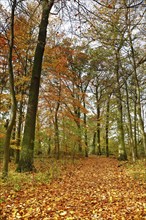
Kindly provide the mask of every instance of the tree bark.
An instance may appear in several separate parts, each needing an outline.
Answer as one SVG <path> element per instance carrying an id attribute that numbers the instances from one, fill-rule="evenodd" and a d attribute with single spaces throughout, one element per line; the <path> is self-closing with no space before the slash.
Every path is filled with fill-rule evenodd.
<path id="1" fill-rule="evenodd" d="M 126 18 L 128 34 L 129 43 L 132 61 L 133 71 L 133 75 L 135 90 L 135 102 L 136 100 L 135 118 L 136 120 L 136 113 L 138 119 L 140 130 L 143 142 L 144 155 L 146 158 L 146 136 L 144 128 L 144 121 L 142 117 L 141 99 L 141 91 L 137 74 L 137 68 L 141 63 L 145 62 L 145 59 L 142 59 L 138 64 L 138 66 L 137 67 L 136 60 L 136 54 L 134 48 L 132 36 L 133 34 L 131 29 L 130 12 L 127 8 L 127 10 L 125 16 Z M 136 141 L 136 123 L 135 126 L 135 150 L 137 151 Z M 137 153 L 136 151 L 136 155 Z"/>
<path id="2" fill-rule="evenodd" d="M 127 155 L 125 146 L 124 133 L 123 116 L 123 112 L 122 99 L 120 87 L 120 83 L 119 68 L 120 64 L 119 66 L 120 59 L 119 54 L 119 49 L 117 50 L 115 50 L 116 58 L 116 62 L 115 71 L 117 83 L 117 124 L 118 132 L 119 144 L 118 149 L 119 153 L 118 158 L 120 160 L 127 160 Z"/>
<path id="3" fill-rule="evenodd" d="M 134 109 L 134 141 L 135 151 L 135 155 L 137 159 L 139 158 L 137 146 L 137 115 L 136 102 L 137 98 L 135 96 Z"/>
<path id="4" fill-rule="evenodd" d="M 143 142 L 143 146 L 145 158 L 146 156 L 146 136 L 144 128 L 144 121 L 142 117 L 141 99 L 141 95 L 139 81 L 137 75 L 137 67 L 135 57 L 135 52 L 134 50 L 131 34 L 129 29 L 128 35 L 129 33 L 129 38 L 131 51 L 131 55 L 133 64 L 134 76 L 135 88 L 137 101 L 136 106 L 137 113 L 139 124 L 141 134 Z"/>
<path id="5" fill-rule="evenodd" d="M 56 158 L 59 159 L 60 157 L 60 147 L 59 132 L 58 117 L 58 112 L 60 104 L 58 101 L 57 106 L 55 112 L 55 119 L 54 123 L 55 137 L 54 136 L 55 140 L 55 150 Z"/>
<path id="6" fill-rule="evenodd" d="M 8 169 L 9 157 L 10 141 L 13 128 L 13 127 L 15 123 L 16 114 L 17 108 L 17 103 L 15 94 L 14 83 L 13 65 L 13 55 L 14 37 L 14 23 L 15 9 L 18 1 L 14 0 L 12 4 L 11 17 L 10 34 L 9 48 L 8 61 L 9 80 L 10 89 L 11 101 L 11 103 L 10 120 L 7 127 L 5 139 L 4 144 L 4 158 L 3 163 L 2 178 L 6 178 L 8 175 Z"/>
<path id="7" fill-rule="evenodd" d="M 98 148 L 97 154 L 100 155 L 101 155 L 101 150 L 100 135 L 100 106 L 99 101 L 100 103 L 99 98 L 99 93 L 98 88 L 99 90 L 98 85 L 96 85 L 96 107 L 97 121 L 97 134 L 96 132 L 97 138 L 97 150 Z"/>
<path id="8" fill-rule="evenodd" d="M 88 141 L 87 128 L 87 116 L 85 111 L 84 114 L 84 135 L 85 149 L 85 157 L 88 157 Z M 86 109 L 86 105 L 85 96 L 83 96 L 83 103 L 84 109 Z"/>
<path id="9" fill-rule="evenodd" d="M 92 148 L 92 154 L 94 154 L 95 156 L 96 152 L 96 135 L 97 135 L 95 131 L 93 135 Z"/>
<path id="10" fill-rule="evenodd" d="M 124 79 L 126 94 L 126 100 L 127 108 L 128 124 L 129 133 L 130 141 L 130 148 L 132 156 L 132 161 L 135 162 L 136 160 L 136 156 L 134 142 L 133 133 L 132 122 L 130 112 L 130 105 L 129 100 L 128 87 L 126 79 Z"/>
<path id="11" fill-rule="evenodd" d="M 38 102 L 39 90 L 40 84 L 40 80 L 42 67 L 42 63 L 46 41 L 47 28 L 48 24 L 48 19 L 50 12 L 51 9 L 54 3 L 54 0 L 43 0 L 41 1 L 42 5 L 42 15 L 39 30 L 38 40 L 35 52 L 34 59 L 30 88 L 29 92 L 29 96 L 28 105 L 25 124 L 23 140 L 22 141 L 22 147 L 19 164 L 18 163 L 17 171 L 22 172 L 32 171 L 34 168 L 33 161 L 34 147 L 35 133 L 36 117 Z"/>
<path id="12" fill-rule="evenodd" d="M 109 157 L 109 118 L 110 104 L 110 99 L 111 95 L 109 95 L 108 98 L 106 106 L 106 120 L 105 131 L 106 135 L 105 133 L 105 140 L 106 138 L 105 142 L 107 143 L 105 143 L 106 145 L 105 149 L 106 147 L 106 156 Z"/>

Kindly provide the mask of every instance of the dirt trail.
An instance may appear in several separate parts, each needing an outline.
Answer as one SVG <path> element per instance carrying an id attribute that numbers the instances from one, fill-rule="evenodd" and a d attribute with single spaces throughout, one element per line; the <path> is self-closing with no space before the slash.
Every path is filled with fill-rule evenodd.
<path id="1" fill-rule="evenodd" d="M 6 201 L 2 203 L 1 214 L 1 219 L 13 220 L 18 219 L 27 220 L 31 219 L 38 220 L 111 220 L 139 220 L 146 219 L 146 185 L 133 180 L 133 179 L 126 175 L 125 171 L 123 166 L 118 167 L 118 161 L 114 159 L 92 157 L 87 159 L 82 159 L 78 165 L 72 167 L 72 170 L 68 170 L 61 178 L 52 182 L 53 183 L 28 188 L 22 191 L 17 192 L 13 199 L 8 197 Z"/>

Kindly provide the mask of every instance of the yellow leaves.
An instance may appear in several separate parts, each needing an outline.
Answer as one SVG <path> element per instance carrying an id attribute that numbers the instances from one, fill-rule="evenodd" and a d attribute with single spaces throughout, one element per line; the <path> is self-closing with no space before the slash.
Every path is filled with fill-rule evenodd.
<path id="1" fill-rule="evenodd" d="M 47 220 L 51 219 L 62 220 L 88 219 L 95 220 L 107 219 L 118 220 L 140 220 L 146 218 L 146 196 L 145 185 L 137 182 L 127 176 L 123 168 L 118 168 L 118 161 L 111 159 L 92 157 L 87 159 L 83 159 L 78 163 L 73 166 L 67 165 L 65 171 L 60 179 L 57 179 L 48 184 L 39 184 L 24 186 L 23 189 L 18 191 L 10 190 L 8 195 L 5 198 L 1 192 L 3 199 L 2 204 L 2 216 L 8 217 L 11 219 L 43 219 Z"/>
<path id="2" fill-rule="evenodd" d="M 63 216 L 67 215 L 67 211 L 60 211 L 59 215 L 62 216 Z"/>
<path id="3" fill-rule="evenodd" d="M 21 75 L 15 82 L 15 86 L 21 86 L 19 87 L 23 86 L 22 87 L 30 82 L 30 76 L 25 76 Z M 21 95 L 20 94 L 20 96 L 21 96 Z M 18 97 L 19 97 L 19 96 L 18 95 Z"/>
<path id="4" fill-rule="evenodd" d="M 111 202 L 113 202 L 113 197 L 111 195 L 109 198 L 109 202 L 113 203 Z"/>
<path id="5" fill-rule="evenodd" d="M 2 104 L 3 102 L 3 106 L 0 107 L 0 109 L 4 110 L 3 109 L 5 110 L 5 106 L 4 103 L 9 103 L 10 101 L 10 94 L 6 93 L 8 94 L 0 94 L 0 100 Z"/>
<path id="6" fill-rule="evenodd" d="M 21 147 L 16 145 L 10 145 L 11 148 L 15 150 L 21 150 Z"/>
<path id="7" fill-rule="evenodd" d="M 71 210 L 69 212 L 72 216 L 75 212 Z"/>

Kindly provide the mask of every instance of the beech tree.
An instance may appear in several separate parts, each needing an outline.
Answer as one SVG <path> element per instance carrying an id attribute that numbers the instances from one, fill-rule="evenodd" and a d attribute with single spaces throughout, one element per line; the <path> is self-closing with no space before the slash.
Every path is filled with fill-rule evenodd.
<path id="1" fill-rule="evenodd" d="M 15 160 L 17 164 L 19 162 L 20 148 L 22 133 L 22 129 L 25 113 L 24 114 L 24 109 L 26 109 L 26 105 L 28 97 L 27 93 L 28 93 L 30 82 L 30 75 L 32 68 L 33 59 L 35 44 L 35 38 L 33 32 L 34 34 L 35 29 L 30 18 L 25 16 L 24 14 L 21 14 L 16 17 L 15 15 L 15 24 L 14 28 L 16 37 L 15 36 L 14 46 L 15 66 L 14 64 L 15 78 L 16 96 L 18 104 L 17 105 L 16 129 L 16 135 L 15 140 L 16 138 L 16 144 L 14 145 L 15 153 Z"/>
<path id="2" fill-rule="evenodd" d="M 139 124 L 139 126 L 143 142 L 143 146 L 145 157 L 146 155 L 146 134 L 144 128 L 144 119 L 142 117 L 141 97 L 141 93 L 140 84 L 138 77 L 138 71 L 139 63 L 141 63 L 141 64 L 146 61 L 146 59 L 145 55 L 141 57 L 137 64 L 137 60 L 136 51 L 134 47 L 134 42 L 133 35 L 132 33 L 134 28 L 130 26 L 132 22 L 130 18 L 131 14 L 131 12 L 127 10 L 126 17 L 127 26 L 128 32 L 128 36 L 130 51 L 130 56 L 132 60 L 133 78 L 135 87 L 136 103 L 136 110 L 138 118 Z M 140 19 L 141 21 L 141 17 L 140 17 L 137 22 L 139 22 Z"/>
<path id="3" fill-rule="evenodd" d="M 129 71 L 134 72 L 132 69 L 127 68 L 127 65 L 131 66 L 129 58 L 128 54 L 128 47 L 131 51 L 129 44 L 130 42 L 128 36 L 127 22 L 130 22 L 131 18 L 133 21 L 129 27 L 130 31 L 134 26 L 134 29 L 140 28 L 142 16 L 138 16 L 137 23 L 134 24 L 134 20 L 130 14 L 128 18 L 125 17 L 126 10 L 129 12 L 133 11 L 133 14 L 137 14 L 138 10 L 136 11 L 134 7 L 134 3 L 129 4 L 128 2 L 121 1 L 121 4 L 117 4 L 115 0 L 108 8 L 108 4 L 100 1 L 93 1 L 96 2 L 95 6 L 95 10 L 92 11 L 92 13 L 89 12 L 88 16 L 84 15 L 84 19 L 86 23 L 89 27 L 87 32 L 82 35 L 92 42 L 94 42 L 93 45 L 99 49 L 102 44 L 102 48 L 105 48 L 107 54 L 109 54 L 108 58 L 102 66 L 102 69 L 108 69 L 110 76 L 106 78 L 108 79 L 112 77 L 113 84 L 112 82 L 113 91 L 112 89 L 113 96 L 117 101 L 115 105 L 117 112 L 116 111 L 117 119 L 117 127 L 119 131 L 116 136 L 119 137 L 119 159 L 127 159 L 126 150 L 126 135 L 127 137 L 125 119 L 128 120 L 127 113 L 125 113 L 125 99 L 126 95 L 124 90 L 122 78 L 123 80 L 124 76 L 126 80 L 129 76 Z M 142 62 L 145 60 L 142 55 L 141 58 L 135 62 L 137 63 Z M 109 86 L 105 87 L 105 91 L 111 93 L 108 87 Z M 144 135 L 144 126 L 143 121 L 141 127 Z M 141 94 L 140 97 L 139 102 L 141 106 Z M 131 149 L 132 152 L 136 151 L 136 149 Z M 133 49 L 135 56 L 138 52 L 137 53 Z M 132 34 L 133 39 L 135 39 L 133 33 Z M 126 61 L 126 52 L 128 57 Z M 133 111 L 130 105 L 130 111 Z M 142 117 L 138 117 L 142 119 L 139 122 L 143 120 Z M 136 138 L 137 140 L 137 134 L 135 132 Z M 94 143 L 95 139 L 96 135 L 94 135 Z M 125 71 L 123 66 L 126 66 Z M 145 143 L 144 138 L 142 143 Z M 136 93 L 135 93 L 138 98 L 137 91 Z M 121 8 L 124 9 L 122 12 Z M 129 90 L 130 88 L 128 83 Z M 137 113 L 137 107 L 136 108 Z M 136 112 L 136 118 L 137 114 Z M 133 121 L 132 124 L 133 127 Z"/>
<path id="4" fill-rule="evenodd" d="M 34 61 L 33 65 L 31 81 L 29 93 L 28 107 L 27 110 L 26 119 L 25 123 L 24 134 L 22 142 L 22 147 L 19 164 L 18 165 L 17 170 L 21 172 L 30 171 L 32 171 L 34 167 L 33 166 L 34 143 L 35 137 L 35 131 L 36 117 L 38 102 L 39 91 L 40 83 L 40 79 L 42 67 L 42 63 L 44 51 L 46 40 L 47 28 L 48 22 L 48 18 L 52 7 L 54 3 L 54 0 L 43 0 L 42 2 L 41 0 L 42 10 L 42 15 L 39 30 L 38 39 L 34 57 Z"/>
<path id="5" fill-rule="evenodd" d="M 58 147 L 58 143 L 60 150 L 67 152 L 67 145 L 69 149 L 70 142 L 69 144 L 66 145 L 66 141 L 64 127 L 65 123 L 70 120 L 75 123 L 74 133 L 74 137 L 76 137 L 78 148 L 85 142 L 82 140 L 81 132 L 84 130 L 84 125 L 86 124 L 86 120 L 85 115 L 87 112 L 84 106 L 86 104 L 85 101 L 86 91 L 89 81 L 89 77 L 87 76 L 85 64 L 87 65 L 87 56 L 83 51 L 82 53 L 83 48 L 74 47 L 70 44 L 73 44 L 69 38 L 68 39 L 64 39 L 60 41 L 60 45 L 56 45 L 51 47 L 46 47 L 44 65 L 43 69 L 45 73 L 42 79 L 42 85 L 41 92 L 40 105 L 46 106 L 46 116 L 48 111 L 52 111 L 51 116 L 48 112 L 49 117 L 48 120 L 52 119 L 54 126 L 54 140 L 55 154 L 59 154 L 57 145 Z M 86 147 L 87 145 L 87 130 L 86 133 L 86 137 L 84 140 L 86 140 Z M 80 111 L 80 115 L 77 114 L 78 110 Z M 87 146 L 86 148 L 86 156 L 87 154 Z M 59 141 L 63 139 L 61 142 Z M 44 116 L 44 109 L 43 114 Z M 65 132 L 68 133 L 68 131 Z"/>
<path id="6" fill-rule="evenodd" d="M 6 128 L 6 132 L 4 146 L 4 154 L 3 167 L 3 171 L 2 176 L 3 178 L 7 177 L 8 173 L 9 154 L 9 150 L 11 135 L 13 127 L 15 122 L 17 107 L 17 103 L 15 93 L 14 79 L 13 66 L 13 55 L 14 37 L 14 22 L 15 10 L 17 6 L 17 1 L 15 0 L 13 0 L 11 6 L 11 10 L 10 27 L 10 34 L 9 45 L 8 62 L 8 67 L 9 81 L 11 100 L 11 106 L 10 119 L 8 124 Z"/>

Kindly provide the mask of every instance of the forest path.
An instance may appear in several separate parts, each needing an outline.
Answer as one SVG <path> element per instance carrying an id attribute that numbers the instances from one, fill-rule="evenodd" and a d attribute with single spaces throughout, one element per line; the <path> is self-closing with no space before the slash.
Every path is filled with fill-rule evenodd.
<path id="1" fill-rule="evenodd" d="M 81 159 L 81 162 L 67 169 L 63 176 L 49 184 L 35 185 L 31 187 L 26 187 L 14 194 L 7 197 L 6 201 L 2 203 L 1 214 L 1 219 L 12 220 L 19 219 L 30 220 L 28 219 L 37 220 L 113 220 L 139 220 L 146 219 L 146 185 L 132 179 L 126 174 L 124 166 L 118 166 L 119 162 L 113 158 L 93 157 L 93 156 L 86 159 Z"/>

